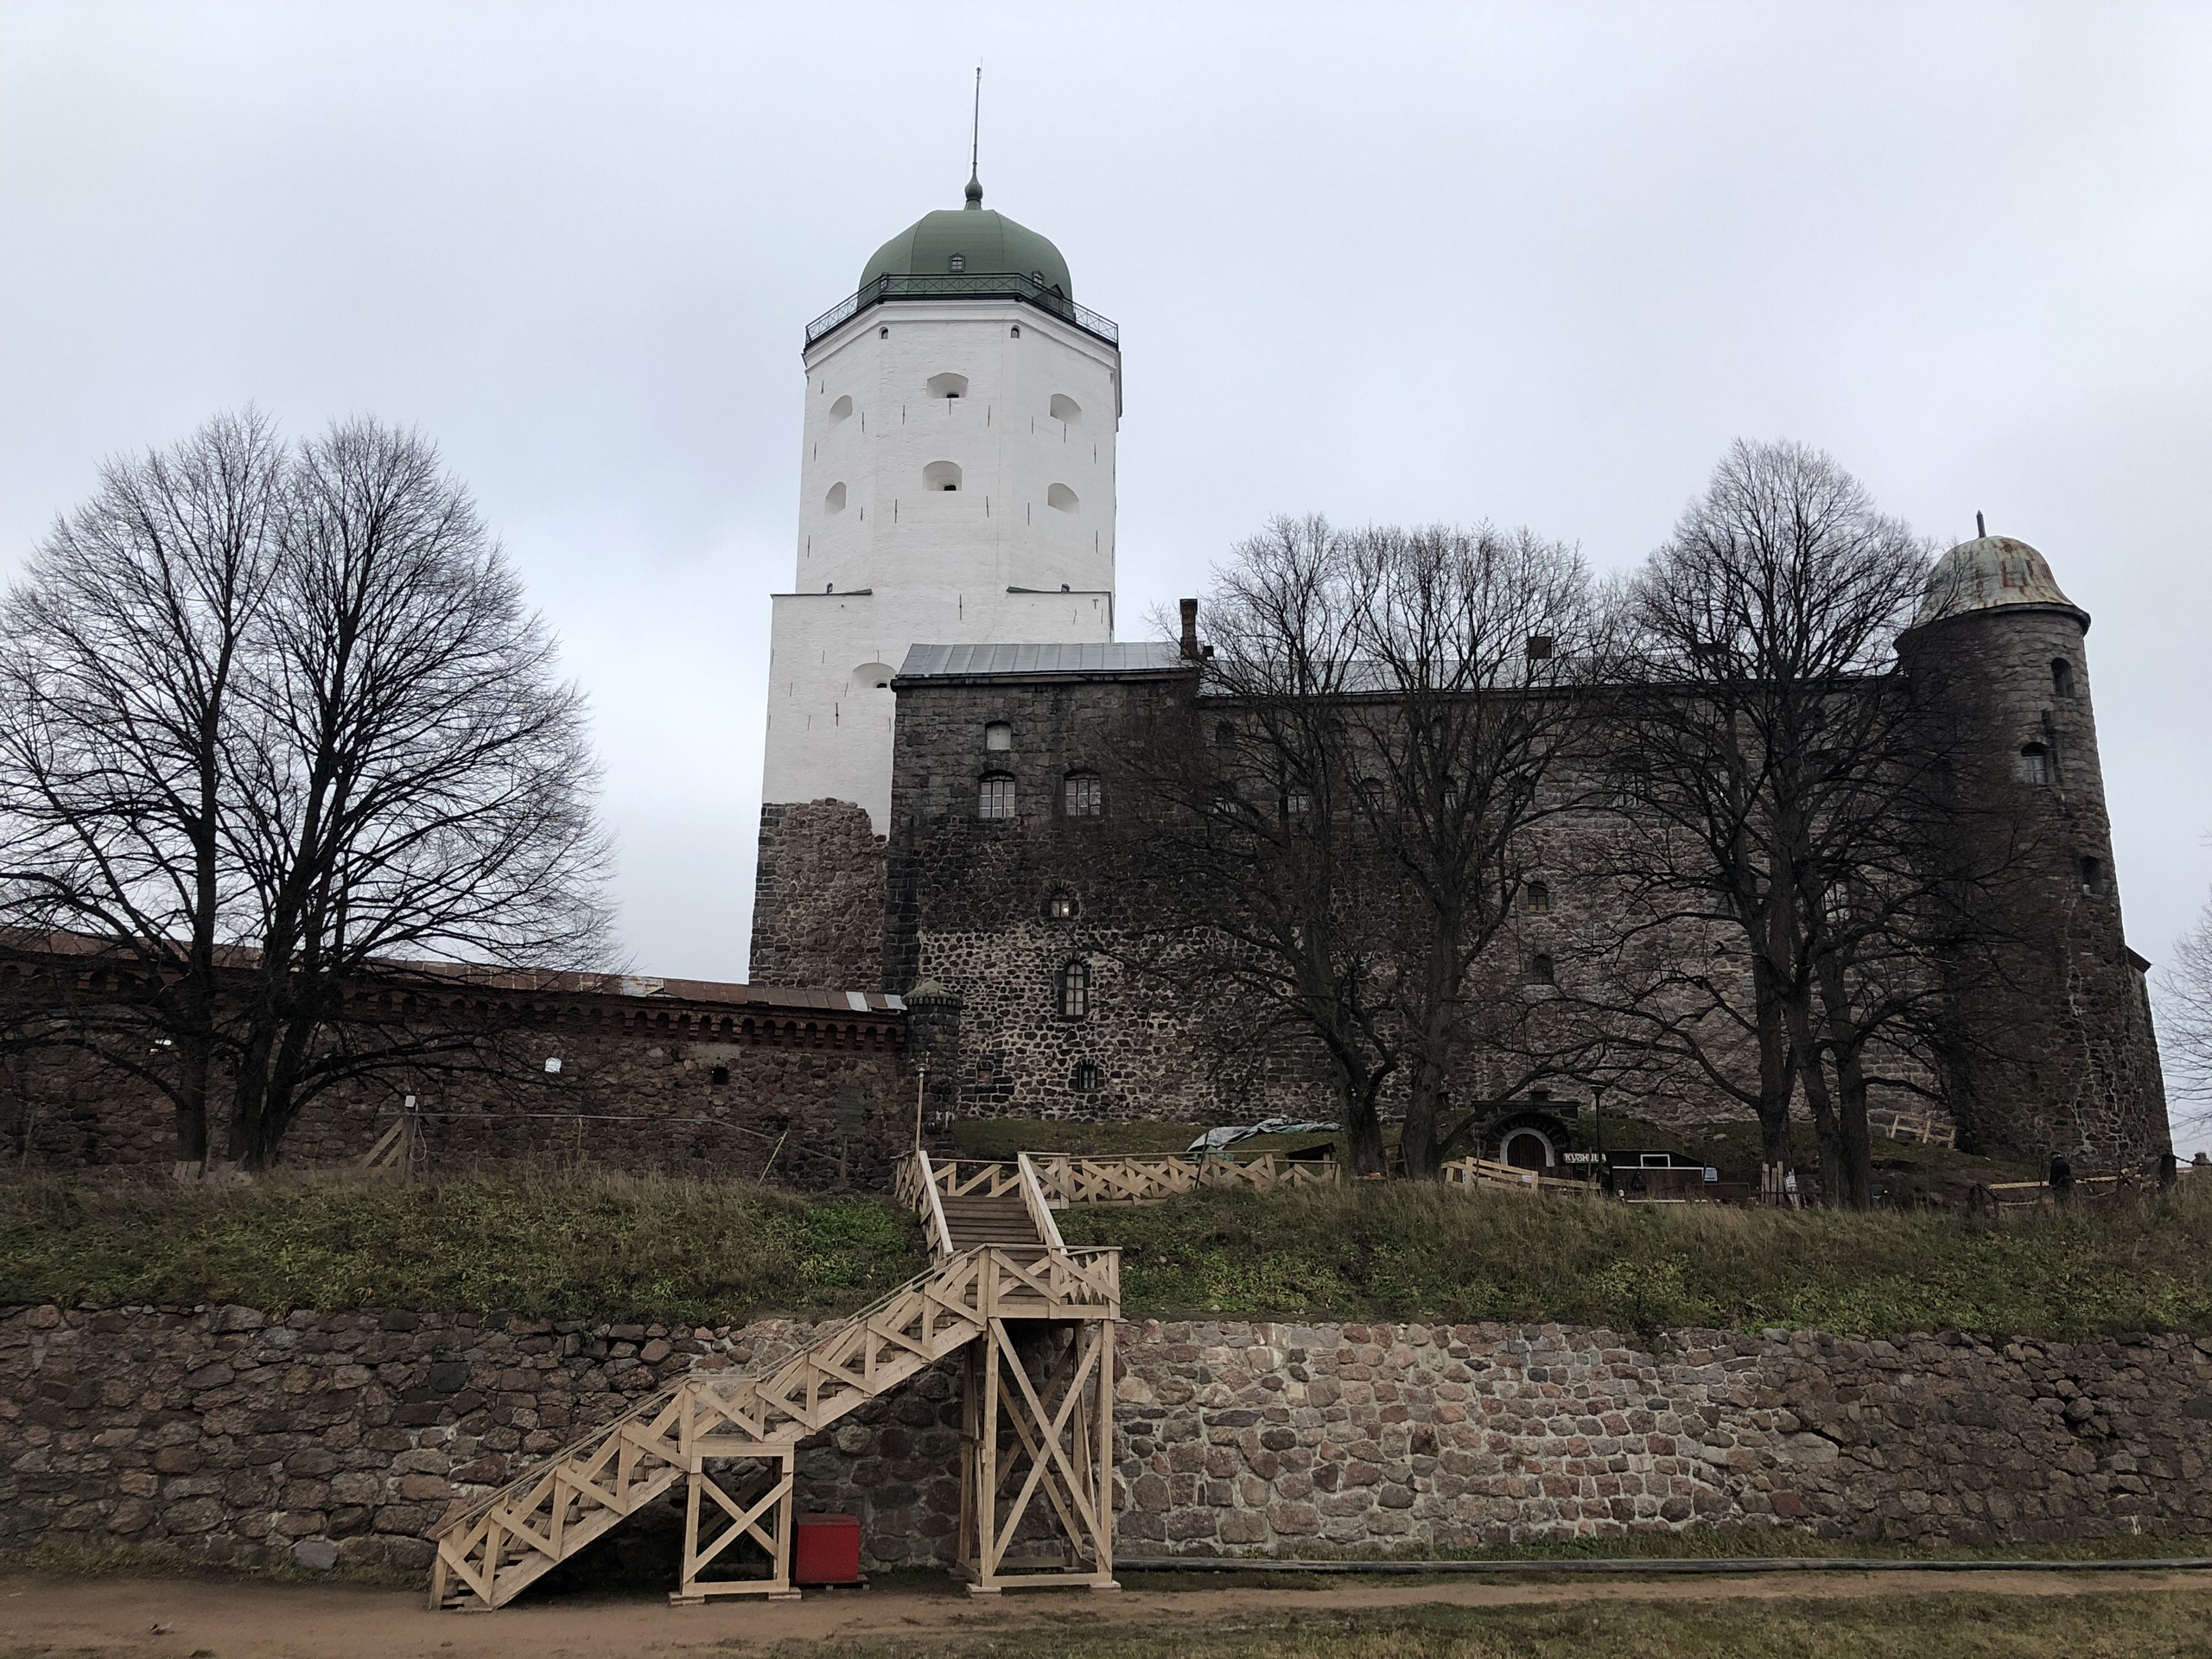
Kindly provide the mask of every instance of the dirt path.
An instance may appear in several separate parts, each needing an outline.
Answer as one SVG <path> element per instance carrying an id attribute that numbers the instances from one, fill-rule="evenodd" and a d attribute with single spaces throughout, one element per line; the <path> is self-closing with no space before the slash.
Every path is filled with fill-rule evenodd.
<path id="1" fill-rule="evenodd" d="M 797 1604 L 730 1600 L 675 1609 L 662 1600 L 568 1599 L 474 1615 L 428 1612 L 418 1593 L 385 1589 L 163 1580 L 0 1579 L 0 1652 L 143 1655 L 149 1659 L 597 1659 L 597 1656 L 671 1655 L 792 1639 L 958 1637 L 1090 1623 L 1151 1624 L 1284 1615 L 1306 1607 L 1377 1608 L 1441 1603 L 1473 1606 L 1618 1600 L 1844 1599 L 1953 1592 L 2046 1597 L 2146 1588 L 2199 1591 L 2212 1606 L 2212 1575 L 2202 1573 L 1895 1573 L 1861 1576 L 1793 1573 L 1747 1577 L 1526 1583 L 1462 1580 L 1412 1585 L 1320 1580 L 1296 1587 L 1033 1592 L 977 1602 L 954 1587 L 810 1592 Z"/>

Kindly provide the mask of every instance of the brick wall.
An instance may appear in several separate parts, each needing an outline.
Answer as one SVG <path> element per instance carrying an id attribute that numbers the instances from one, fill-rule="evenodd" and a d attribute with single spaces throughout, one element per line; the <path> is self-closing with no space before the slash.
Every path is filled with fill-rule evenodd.
<path id="1" fill-rule="evenodd" d="M 2101 1536 L 2212 1535 L 2212 1338 L 2158 1336 L 2074 1344 L 1926 1337 L 1891 1343 L 1802 1334 L 1671 1332 L 1648 1346 L 1582 1328 L 1226 1323 L 1128 1323 L 1117 1335 L 1116 1486 L 1120 1556 L 1474 1545 L 1719 1526 L 1792 1528 L 1859 1541 L 2028 1546 Z M 424 1565 L 442 1515 L 690 1368 L 774 1362 L 812 1331 L 785 1320 L 694 1331 L 378 1313 L 296 1313 L 276 1321 L 240 1307 L 93 1312 L 22 1307 L 0 1313 L 0 1548 L 127 1542 L 216 1561 Z M 946 1364 L 805 1444 L 799 1463 L 800 1507 L 859 1512 L 872 1565 L 949 1560 L 957 1510 L 958 1375 Z M 626 1527 L 665 1541 L 673 1512 Z"/>

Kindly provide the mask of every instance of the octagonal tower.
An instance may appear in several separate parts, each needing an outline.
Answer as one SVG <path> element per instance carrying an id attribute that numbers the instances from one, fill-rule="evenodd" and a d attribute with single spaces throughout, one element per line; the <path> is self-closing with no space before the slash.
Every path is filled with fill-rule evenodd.
<path id="1" fill-rule="evenodd" d="M 931 212 L 888 241 L 865 264 L 857 291 L 808 327 L 802 354 L 806 378 L 796 570 L 791 591 L 774 595 L 760 849 L 750 975 L 758 982 L 854 987 L 874 983 L 880 913 L 881 838 L 889 826 L 894 672 L 913 644 L 1096 643 L 1114 637 L 1115 443 L 1122 398 L 1117 327 L 1075 302 L 1068 265 L 1051 240 L 982 206 L 981 183 L 971 176 L 963 208 Z"/>

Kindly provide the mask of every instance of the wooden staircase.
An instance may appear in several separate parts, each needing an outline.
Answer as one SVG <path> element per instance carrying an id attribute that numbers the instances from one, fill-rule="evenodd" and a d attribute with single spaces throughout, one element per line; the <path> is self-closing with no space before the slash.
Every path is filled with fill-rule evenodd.
<path id="1" fill-rule="evenodd" d="M 916 1152 L 900 1170 L 899 1193 L 923 1214 L 934 1265 L 769 1370 L 687 1377 L 658 1392 L 449 1521 L 440 1536 L 429 1594 L 433 1607 L 494 1609 L 683 1479 L 689 1482 L 679 1603 L 725 1594 L 789 1595 L 795 1453 L 799 1442 L 953 1354 L 965 1352 L 961 1567 L 980 1593 L 1020 1583 L 1113 1586 L 1110 1455 L 1113 1325 L 1119 1314 L 1117 1250 L 1065 1247 L 1029 1159 L 967 1170 Z M 1022 1526 L 1040 1494 L 1060 1535 L 1054 1554 L 1013 1558 L 1007 1549 L 1019 1533 L 1032 1548 L 1038 1528 Z M 730 1576 L 747 1540 L 766 1571 Z M 1013 1325 L 1042 1326 L 1044 1338 L 1016 1343 Z M 709 1462 L 746 1465 L 734 1478 Z"/>

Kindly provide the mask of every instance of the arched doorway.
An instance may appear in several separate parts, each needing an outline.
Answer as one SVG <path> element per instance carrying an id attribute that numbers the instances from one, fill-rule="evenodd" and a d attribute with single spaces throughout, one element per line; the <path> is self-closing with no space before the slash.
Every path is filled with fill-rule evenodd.
<path id="1" fill-rule="evenodd" d="M 1522 1126 L 1509 1130 L 1501 1140 L 1502 1161 L 1513 1167 L 1541 1171 L 1551 1169 L 1557 1163 L 1557 1150 L 1548 1135 L 1535 1127 Z"/>

